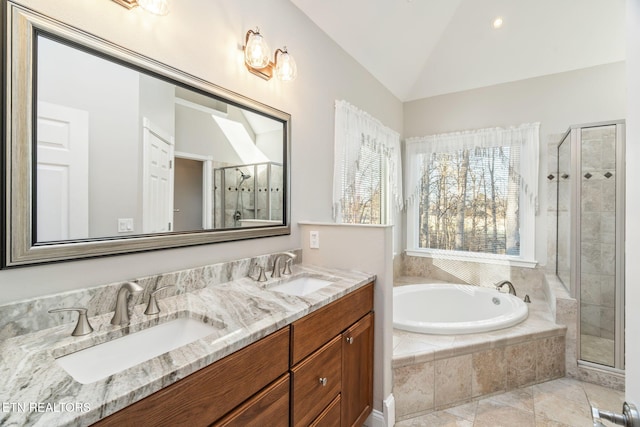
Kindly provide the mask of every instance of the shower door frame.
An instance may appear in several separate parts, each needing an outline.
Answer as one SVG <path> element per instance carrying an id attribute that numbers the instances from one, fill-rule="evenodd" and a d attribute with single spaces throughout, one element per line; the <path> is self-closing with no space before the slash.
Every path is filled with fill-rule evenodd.
<path id="1" fill-rule="evenodd" d="M 570 126 L 558 145 L 558 155 L 560 147 L 569 136 L 571 163 L 571 172 L 576 178 L 572 183 L 570 192 L 571 204 L 569 211 L 572 218 L 570 232 L 570 257 L 571 263 L 570 292 L 577 301 L 577 324 L 576 349 L 578 365 L 624 373 L 624 362 L 625 344 L 624 340 L 625 312 L 624 300 L 625 282 L 625 259 L 624 250 L 625 234 L 624 230 L 625 218 L 625 120 L 614 120 Z M 615 175 L 616 179 L 615 210 L 615 254 L 616 258 L 615 275 L 614 362 L 613 366 L 582 360 L 581 329 L 581 226 L 581 209 L 582 183 L 581 179 L 582 157 L 582 129 L 610 126 L 616 126 L 616 139 L 615 143 L 616 155 Z"/>

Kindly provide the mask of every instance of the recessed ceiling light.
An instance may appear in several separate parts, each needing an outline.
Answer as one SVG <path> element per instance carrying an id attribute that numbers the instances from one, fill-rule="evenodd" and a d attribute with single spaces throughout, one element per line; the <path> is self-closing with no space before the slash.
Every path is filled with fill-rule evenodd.
<path id="1" fill-rule="evenodd" d="M 491 25 L 493 29 L 499 29 L 502 27 L 503 23 L 503 19 L 501 16 L 497 16 L 499 17 L 494 18 Z"/>

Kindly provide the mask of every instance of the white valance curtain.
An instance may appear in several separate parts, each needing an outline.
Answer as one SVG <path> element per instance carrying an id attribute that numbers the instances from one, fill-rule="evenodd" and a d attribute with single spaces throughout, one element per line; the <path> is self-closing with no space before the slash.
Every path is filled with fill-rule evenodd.
<path id="1" fill-rule="evenodd" d="M 520 147 L 520 162 L 513 165 L 516 178 L 519 182 L 521 190 L 535 207 L 535 212 L 538 213 L 538 179 L 539 157 L 539 123 L 533 123 L 507 128 L 490 128 L 441 134 L 422 137 L 416 137 L 408 138 L 405 142 L 405 170 L 406 202 L 411 204 L 420 191 L 420 185 L 423 171 L 418 163 L 420 155 L 458 151 L 466 149 L 472 149 L 494 147 Z"/>
<path id="2" fill-rule="evenodd" d="M 383 125 L 380 121 L 344 100 L 336 100 L 335 105 L 334 170 L 333 193 L 333 214 L 334 220 L 339 220 L 341 216 L 341 201 L 343 197 L 343 189 L 352 182 L 357 174 L 361 148 L 365 146 L 383 155 L 387 159 L 390 196 L 398 210 L 402 210 L 403 204 L 400 134 Z"/>

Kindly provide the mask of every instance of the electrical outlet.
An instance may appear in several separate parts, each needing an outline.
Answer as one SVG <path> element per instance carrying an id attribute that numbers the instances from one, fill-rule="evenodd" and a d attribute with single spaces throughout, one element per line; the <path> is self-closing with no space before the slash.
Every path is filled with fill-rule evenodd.
<path id="1" fill-rule="evenodd" d="M 312 249 L 319 249 L 320 245 L 319 236 L 319 231 L 310 231 L 310 236 L 309 247 Z"/>
<path id="2" fill-rule="evenodd" d="M 134 231 L 133 228 L 133 218 L 119 218 L 118 221 L 118 232 L 121 233 L 126 233 Z"/>

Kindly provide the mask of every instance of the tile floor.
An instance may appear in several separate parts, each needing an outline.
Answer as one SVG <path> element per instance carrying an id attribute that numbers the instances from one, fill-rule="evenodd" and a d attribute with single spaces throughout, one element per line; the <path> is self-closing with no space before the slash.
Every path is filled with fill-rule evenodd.
<path id="1" fill-rule="evenodd" d="M 590 407 L 592 405 L 608 411 L 621 412 L 625 393 L 596 385 L 578 381 L 567 377 L 515 390 L 446 409 L 396 423 L 395 427 L 447 427 L 451 426 L 480 427 L 570 427 L 593 426 Z M 612 424 L 605 421 L 604 425 L 611 426 Z"/>

